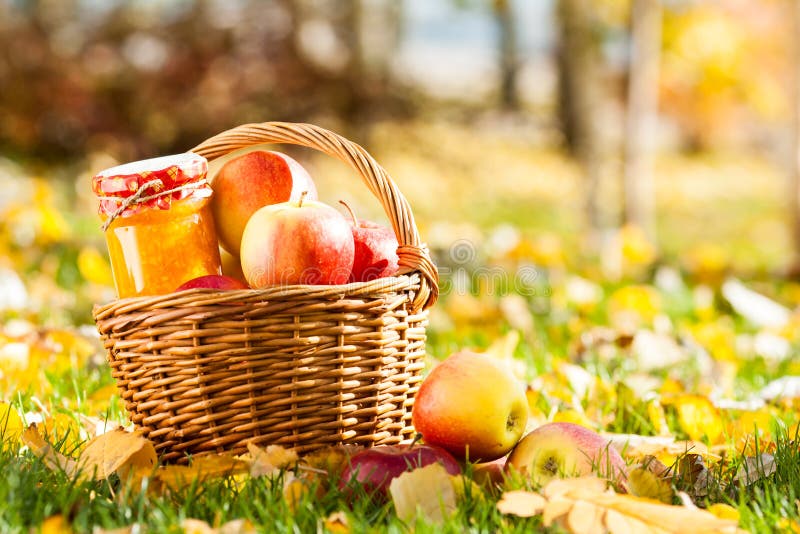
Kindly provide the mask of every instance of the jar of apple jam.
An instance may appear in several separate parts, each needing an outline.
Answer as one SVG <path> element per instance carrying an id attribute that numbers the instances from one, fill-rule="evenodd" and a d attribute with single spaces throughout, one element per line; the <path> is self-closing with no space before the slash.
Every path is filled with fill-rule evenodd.
<path id="1" fill-rule="evenodd" d="M 184 282 L 203 275 L 221 274 L 220 254 L 209 202 L 212 191 L 206 179 L 208 164 L 205 158 L 192 152 L 124 164 L 103 171 L 92 178 L 92 188 L 99 201 L 99 209 L 110 257 L 113 277 L 118 297 L 165 294 L 173 291 Z"/>

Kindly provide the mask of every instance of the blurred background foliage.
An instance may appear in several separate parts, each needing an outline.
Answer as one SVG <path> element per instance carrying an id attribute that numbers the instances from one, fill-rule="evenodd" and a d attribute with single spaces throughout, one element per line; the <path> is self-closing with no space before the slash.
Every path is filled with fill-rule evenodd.
<path id="1" fill-rule="evenodd" d="M 480 295 L 519 292 L 513 273 L 528 265 L 538 270 L 526 303 L 532 310 L 550 310 L 567 273 L 601 282 L 606 293 L 625 282 L 650 282 L 663 265 L 714 292 L 731 273 L 748 278 L 786 306 L 796 306 L 800 295 L 791 281 L 796 255 L 796 82 L 795 3 L 785 0 L 699 2 L 688 0 L 237 0 L 0 0 L 0 308 L 6 316 L 34 316 L 38 322 L 67 324 L 91 322 L 91 304 L 113 299 L 104 244 L 89 186 L 92 174 L 117 163 L 187 150 L 209 136 L 241 123 L 280 120 L 317 123 L 366 146 L 393 176 L 413 206 L 422 234 L 437 255 L 445 287 L 459 289 L 451 307 L 457 320 L 500 310 L 497 298 L 479 302 Z M 342 165 L 305 150 L 286 149 L 308 166 L 326 200 L 348 199 L 366 216 L 380 217 L 377 204 Z M 488 266 L 504 269 L 505 280 L 456 276 Z M 455 255 L 455 243 L 466 240 L 471 248 L 467 262 Z M 456 305 L 460 298 L 473 299 L 468 307 Z"/>

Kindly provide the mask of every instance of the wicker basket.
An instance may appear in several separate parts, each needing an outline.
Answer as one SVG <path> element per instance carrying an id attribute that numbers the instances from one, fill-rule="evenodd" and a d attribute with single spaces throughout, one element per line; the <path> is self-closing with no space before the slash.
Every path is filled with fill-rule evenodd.
<path id="1" fill-rule="evenodd" d="M 239 126 L 213 137 L 191 150 L 212 160 L 242 147 L 265 143 L 285 143 L 315 148 L 352 166 L 382 204 L 399 240 L 400 275 L 366 282 L 334 286 L 295 285 L 253 290 L 222 291 L 195 289 L 165 295 L 121 299 L 94 309 L 94 317 L 106 349 L 111 369 L 132 422 L 154 443 L 164 462 L 183 462 L 191 455 L 225 451 L 243 453 L 248 441 L 262 445 L 277 444 L 303 452 L 329 445 L 350 443 L 368 446 L 408 442 L 412 438 L 411 407 L 422 376 L 427 309 L 438 298 L 437 271 L 419 237 L 409 205 L 387 173 L 362 147 L 314 125 L 274 122 Z"/>

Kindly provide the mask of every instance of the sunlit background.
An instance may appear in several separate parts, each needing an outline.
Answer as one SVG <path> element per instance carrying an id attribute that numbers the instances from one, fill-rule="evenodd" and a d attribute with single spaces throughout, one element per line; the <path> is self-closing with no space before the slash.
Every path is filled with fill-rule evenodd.
<path id="1" fill-rule="evenodd" d="M 0 307 L 9 315 L 30 313 L 57 324 L 90 322 L 91 304 L 113 299 L 103 239 L 89 185 L 92 174 L 117 163 L 188 150 L 204 139 L 238 124 L 275 120 L 316 123 L 364 145 L 392 175 L 412 205 L 421 232 L 442 268 L 444 290 L 472 298 L 510 291 L 480 277 L 452 278 L 484 266 L 500 266 L 513 284 L 518 268 L 531 266 L 539 273 L 530 294 L 541 293 L 568 273 L 615 283 L 649 281 L 663 267 L 713 288 L 730 274 L 755 281 L 790 280 L 796 266 L 796 132 L 798 46 L 793 40 L 794 6 L 789 1 L 503 0 L 189 0 L 126 2 L 110 0 L 0 0 Z M 308 167 L 326 201 L 349 200 L 362 214 L 386 220 L 357 177 L 341 164 L 309 150 L 283 147 Z M 454 242 L 471 246 L 468 262 L 454 253 Z M 800 290 L 781 294 L 785 305 L 797 305 Z"/>

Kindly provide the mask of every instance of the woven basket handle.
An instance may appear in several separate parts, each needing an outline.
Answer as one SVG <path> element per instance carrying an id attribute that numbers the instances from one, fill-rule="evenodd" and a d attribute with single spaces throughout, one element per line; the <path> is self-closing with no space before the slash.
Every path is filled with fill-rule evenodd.
<path id="1" fill-rule="evenodd" d="M 399 274 L 420 273 L 420 289 L 413 302 L 415 309 L 425 309 L 434 304 L 438 296 L 438 272 L 430 257 L 427 247 L 421 241 L 410 206 L 389 175 L 364 148 L 328 130 L 311 124 L 276 122 L 266 122 L 255 124 L 245 124 L 218 134 L 195 147 L 191 151 L 212 160 L 244 147 L 267 143 L 281 143 L 298 145 L 316 149 L 349 165 L 356 170 L 368 188 L 380 201 L 391 222 L 399 244 L 398 252 Z"/>

